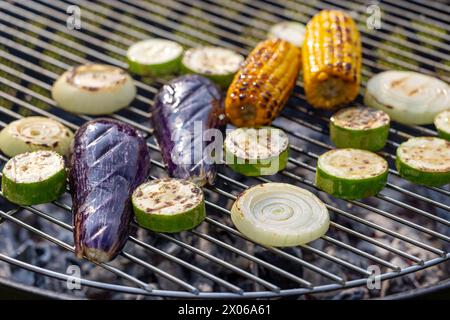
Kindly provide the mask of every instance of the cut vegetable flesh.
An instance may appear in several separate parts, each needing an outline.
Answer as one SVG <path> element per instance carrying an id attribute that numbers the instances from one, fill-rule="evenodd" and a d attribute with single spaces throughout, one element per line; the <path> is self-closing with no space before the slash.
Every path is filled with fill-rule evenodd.
<path id="1" fill-rule="evenodd" d="M 445 139 L 450 141 L 450 110 L 446 110 L 437 115 L 435 122 L 436 129 L 437 129 L 441 138 Z"/>
<path id="2" fill-rule="evenodd" d="M 191 182 L 185 180 L 175 179 L 158 179 L 143 184 L 136 189 L 132 196 L 132 200 L 137 222 L 142 226 L 151 230 L 161 232 L 177 232 L 193 228 L 203 221 L 205 214 L 205 208 L 203 192 L 198 186 Z"/>
<path id="3" fill-rule="evenodd" d="M 450 142 L 443 139 L 432 137 L 415 137 L 401 144 L 397 151 L 396 165 L 399 172 L 402 177 L 415 183 L 431 186 L 438 186 L 450 183 Z"/>
<path id="4" fill-rule="evenodd" d="M 182 60 L 182 66 L 184 69 L 185 73 L 194 73 L 202 75 L 209 78 L 222 87 L 228 86 L 231 82 L 235 73 L 236 73 L 244 60 L 243 56 L 225 48 L 215 47 L 200 47 L 198 48 L 191 48 L 184 53 Z"/>
<path id="5" fill-rule="evenodd" d="M 336 149 L 327 152 L 320 156 L 318 162 L 316 176 L 316 185 L 324 191 L 336 197 L 347 199 L 359 199 L 374 195 L 383 189 L 387 181 L 388 166 L 386 161 L 378 155 L 368 151 L 356 149 Z"/>
<path id="6" fill-rule="evenodd" d="M 3 169 L 2 190 L 5 197 L 12 202 L 24 205 L 29 205 L 49 202 L 56 199 L 64 192 L 66 183 L 66 175 L 63 158 L 55 152 L 51 151 L 36 151 L 18 155 L 9 160 Z"/>
<path id="7" fill-rule="evenodd" d="M 300 48 L 302 47 L 305 36 L 306 29 L 304 25 L 296 22 L 285 21 L 274 25 L 269 31 L 268 38 L 276 38 L 280 39 L 285 40 Z"/>
<path id="8" fill-rule="evenodd" d="M 136 73 L 144 75 L 151 75 L 156 76 L 168 74 L 176 72 L 179 68 L 179 64 L 183 50 L 182 46 L 175 42 L 163 39 L 150 39 L 141 41 L 134 44 L 127 50 L 127 57 L 130 70 Z"/>
<path id="9" fill-rule="evenodd" d="M 67 155 L 70 144 L 73 138 L 73 133 L 67 128 L 59 122 L 49 118 L 43 117 L 33 116 L 14 121 L 7 125 L 0 133 L 0 149 L 7 155 L 11 157 L 23 153 L 37 150 L 48 149 L 53 150 L 62 155 Z"/>
<path id="10" fill-rule="evenodd" d="M 271 246 L 294 246 L 303 244 L 314 240 L 325 234 L 329 226 L 329 217 L 328 212 L 325 206 L 317 197 L 307 190 L 289 184 L 281 183 L 268 183 L 254 186 L 248 189 L 239 196 L 233 205 L 231 211 L 231 217 L 234 224 L 245 236 L 258 243 Z"/>
<path id="11" fill-rule="evenodd" d="M 383 148 L 386 143 L 389 131 L 389 124 L 390 120 L 389 115 L 383 111 L 370 108 L 361 108 L 353 107 L 340 110 L 330 118 L 330 137 L 334 144 L 339 148 L 354 148 L 375 151 Z"/>
<path id="12" fill-rule="evenodd" d="M 442 111 L 450 108 L 450 88 L 445 82 L 433 77 L 414 72 L 406 71 L 385 71 L 373 77 L 368 81 L 365 99 L 366 105 L 383 110 L 390 115 L 391 119 L 406 124 L 432 124 L 437 114 Z"/>
<path id="13" fill-rule="evenodd" d="M 121 69 L 116 67 L 105 65 L 86 65 L 75 68 L 67 77 L 67 82 L 72 85 L 76 87 L 92 91 L 105 90 L 109 88 L 117 86 L 126 81 L 126 73 Z"/>
<path id="14" fill-rule="evenodd" d="M 284 169 L 286 165 L 288 157 L 288 144 L 289 146 L 288 136 L 282 130 L 269 127 L 262 127 L 260 128 L 239 128 L 234 130 L 227 134 L 225 141 L 226 161 L 229 166 L 234 170 L 242 174 L 250 176 L 270 175 Z"/>

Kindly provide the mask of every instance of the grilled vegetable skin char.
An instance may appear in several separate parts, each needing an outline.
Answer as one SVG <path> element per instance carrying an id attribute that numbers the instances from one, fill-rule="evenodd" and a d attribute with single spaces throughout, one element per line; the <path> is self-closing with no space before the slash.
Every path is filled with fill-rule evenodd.
<path id="1" fill-rule="evenodd" d="M 308 102 L 316 108 L 331 109 L 342 104 L 350 102 L 356 98 L 359 90 L 361 66 L 361 45 L 360 36 L 355 23 L 350 16 L 341 11 L 335 10 L 323 10 L 314 16 L 307 25 L 306 30 L 305 41 L 302 47 L 302 57 L 304 88 Z"/>
<path id="2" fill-rule="evenodd" d="M 142 183 L 148 174 L 150 159 L 145 140 L 130 126 L 118 121 L 106 119 L 98 119 L 85 124 L 76 132 L 70 164 L 69 181 L 71 186 L 74 220 L 74 232 L 75 252 L 78 257 L 85 256 L 92 260 L 99 262 L 106 262 L 111 260 L 120 252 L 128 237 L 129 225 L 133 215 L 130 197 L 135 188 Z"/>
<path id="3" fill-rule="evenodd" d="M 225 103 L 226 107 L 226 115 L 235 126 L 240 127 L 250 127 L 268 125 L 278 116 L 285 104 L 295 84 L 298 75 L 301 62 L 301 50 L 288 42 L 280 39 L 271 39 L 259 43 L 249 55 L 241 68 L 235 76 L 233 81 L 228 90 Z"/>
<path id="4" fill-rule="evenodd" d="M 208 152 L 207 146 L 211 143 L 207 138 L 203 139 L 201 135 L 206 135 L 208 129 L 216 129 L 223 130 L 226 122 L 221 95 L 217 87 L 208 79 L 198 75 L 187 75 L 175 79 L 163 86 L 156 96 L 154 104 L 150 106 L 152 125 L 165 163 L 169 174 L 172 177 L 191 181 L 201 186 L 207 183 L 213 184 L 216 174 L 216 167 L 212 157 Z M 200 155 L 198 150 L 203 151 Z"/>

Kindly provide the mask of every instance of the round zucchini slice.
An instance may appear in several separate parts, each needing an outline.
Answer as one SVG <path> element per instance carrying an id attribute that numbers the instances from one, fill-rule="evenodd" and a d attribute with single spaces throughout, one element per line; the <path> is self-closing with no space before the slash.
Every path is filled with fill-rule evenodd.
<path id="1" fill-rule="evenodd" d="M 437 115 L 434 122 L 435 126 L 439 133 L 440 137 L 449 141 L 450 141 L 450 110 L 445 110 Z"/>
<path id="2" fill-rule="evenodd" d="M 64 156 L 68 154 L 70 145 L 73 138 L 73 133 L 66 127 L 57 121 L 50 118 L 35 116 L 23 118 L 9 123 L 0 133 L 0 147 L 1 151 L 10 157 L 23 153 L 39 150 L 52 150 Z"/>
<path id="3" fill-rule="evenodd" d="M 259 128 L 239 128 L 232 131 L 227 134 L 224 144 L 226 160 L 227 165 L 231 167 L 234 171 L 247 176 L 253 176 L 272 175 L 284 169 L 287 163 L 289 152 L 289 142 L 288 137 L 282 130 L 271 127 L 261 127 Z"/>
<path id="4" fill-rule="evenodd" d="M 414 183 L 429 186 L 440 186 L 450 183 L 450 142 L 443 139 L 432 137 L 415 137 L 401 144 L 397 149 L 396 165 L 400 175 L 404 178 Z"/>
<path id="5" fill-rule="evenodd" d="M 173 233 L 191 229 L 197 226 L 204 220 L 206 213 L 203 193 L 200 187 L 189 181 L 178 179 L 156 179 L 141 185 L 135 190 L 132 196 L 132 203 L 136 219 L 139 225 L 152 231 Z"/>
<path id="6" fill-rule="evenodd" d="M 47 203 L 57 199 L 66 190 L 66 172 L 62 156 L 53 151 L 41 150 L 39 151 L 29 152 L 17 155 L 9 160 L 5 165 L 3 169 L 2 186 L 3 195 L 10 201 L 20 205 L 31 205 Z"/>
<path id="7" fill-rule="evenodd" d="M 134 44 L 127 50 L 127 60 L 130 71 L 139 75 L 151 76 L 155 77 L 158 76 L 162 76 L 178 72 L 183 51 L 183 47 L 178 43 L 164 39 L 159 39 L 155 38 L 141 41 Z"/>
<path id="8" fill-rule="evenodd" d="M 249 188 L 240 195 L 234 203 L 231 210 L 231 218 L 236 228 L 246 236 L 252 240 L 263 245 L 283 247 L 301 245 L 312 241 L 324 235 L 327 231 L 329 227 L 329 215 L 326 207 L 321 200 L 309 191 L 290 184 L 282 183 L 267 183 L 258 185 Z"/>
<path id="9" fill-rule="evenodd" d="M 285 21 L 276 24 L 271 27 L 268 33 L 268 38 L 275 38 L 284 40 L 289 42 L 295 46 L 301 48 L 303 44 L 305 36 L 306 29 L 304 25 L 300 23 L 289 21 Z"/>
<path id="10" fill-rule="evenodd" d="M 390 119 L 388 114 L 381 110 L 363 107 L 352 107 L 350 108 L 342 109 L 333 115 L 330 120 L 330 137 L 333 143 L 339 148 L 351 148 L 362 149 L 372 151 L 376 151 L 382 149 L 386 143 L 389 131 L 389 125 Z"/>
<path id="11" fill-rule="evenodd" d="M 97 115 L 113 113 L 129 105 L 136 95 L 136 89 L 133 80 L 125 70 L 111 65 L 93 64 L 87 64 L 72 68 L 61 75 L 54 84 L 52 90 L 52 97 L 57 102 L 58 106 L 67 111 L 79 114 Z"/>
<path id="12" fill-rule="evenodd" d="M 187 74 L 192 73 L 201 75 L 210 79 L 222 88 L 227 88 L 231 83 L 236 72 L 237 72 L 244 60 L 243 56 L 231 50 L 219 47 L 199 47 L 189 49 L 184 53 L 181 64 L 182 72 Z"/>
<path id="13" fill-rule="evenodd" d="M 360 199 L 375 195 L 383 189 L 387 183 L 388 167 L 386 160 L 374 153 L 364 150 L 347 148 L 345 149 L 337 149 L 331 150 L 321 155 L 318 160 L 315 180 L 317 187 L 331 195 L 339 198 L 352 200 L 353 199 Z"/>

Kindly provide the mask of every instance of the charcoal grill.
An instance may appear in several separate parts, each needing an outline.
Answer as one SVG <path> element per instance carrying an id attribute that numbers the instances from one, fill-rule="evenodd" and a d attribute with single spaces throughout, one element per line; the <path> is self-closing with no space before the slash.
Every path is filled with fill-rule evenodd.
<path id="1" fill-rule="evenodd" d="M 332 147 L 327 135 L 328 113 L 312 109 L 306 102 L 300 80 L 286 108 L 274 124 L 290 134 L 292 152 L 287 169 L 273 177 L 245 179 L 224 168 L 219 169 L 216 186 L 206 188 L 208 217 L 202 225 L 181 235 L 155 234 L 138 228 L 119 257 L 125 264 L 110 263 L 95 266 L 100 274 L 112 274 L 107 280 L 80 278 L 81 286 L 136 296 L 199 298 L 268 298 L 284 296 L 304 296 L 365 286 L 369 277 L 385 283 L 438 266 L 448 271 L 450 232 L 450 191 L 449 187 L 431 188 L 413 186 L 400 178 L 393 164 L 397 144 L 412 136 L 437 134 L 433 127 L 392 125 L 387 148 L 381 153 L 391 164 L 388 187 L 375 197 L 361 201 L 344 202 L 329 197 L 315 188 L 313 178 L 317 156 Z M 332 7 L 348 11 L 356 20 L 362 33 L 363 51 L 362 90 L 371 75 L 386 69 L 406 69 L 434 75 L 450 83 L 450 6 L 444 2 L 391 0 L 375 3 L 363 0 L 345 1 L 246 0 L 230 1 L 208 0 L 123 1 L 113 0 L 57 0 L 19 1 L 0 1 L 0 124 L 3 128 L 9 122 L 27 115 L 41 115 L 55 118 L 74 130 L 91 117 L 66 113 L 57 107 L 48 94 L 56 77 L 71 66 L 92 61 L 107 63 L 126 68 L 124 57 L 127 47 L 135 41 L 151 37 L 161 37 L 173 40 L 187 46 L 206 44 L 228 47 L 245 55 L 265 34 L 272 24 L 282 20 L 294 20 L 305 23 L 319 10 Z M 270 180 L 289 182 L 311 190 L 325 201 L 332 217 L 330 231 L 320 239 L 296 251 L 258 246 L 247 239 L 234 228 L 228 216 L 231 205 L 237 194 L 249 186 Z M 59 228 L 70 235 L 70 198 L 67 194 L 60 200 L 45 206 L 17 207 L 3 200 L 0 204 L 0 229 L 26 230 L 28 237 L 21 240 L 48 243 L 65 251 L 73 251 L 73 244 L 68 237 L 61 237 L 43 225 Z M 151 179 L 166 174 L 149 123 L 148 105 L 164 80 L 143 79 L 136 79 L 138 96 L 131 106 L 111 116 L 134 126 L 146 135 L 152 158 Z M 64 283 L 71 279 L 64 266 L 44 267 L 12 253 L 17 248 L 7 249 L 0 246 L 0 260 L 15 269 Z M 368 7 L 374 4 L 381 8 L 381 29 L 369 29 L 366 24 Z M 81 29 L 68 29 L 67 20 L 75 11 L 66 12 L 71 4 L 81 9 Z M 164 287 L 135 274 L 135 267 L 169 283 Z M 209 281 L 211 285 L 206 288 L 182 275 L 188 273 Z M 142 241 L 142 233 L 158 241 Z M 377 266 L 381 272 L 373 274 L 370 266 Z M 169 244 L 178 250 L 170 250 L 160 244 Z M 370 250 L 353 244 L 365 243 Z M 183 272 L 172 273 L 174 265 Z M 0 155 L 2 165 L 9 159 Z M 65 219 L 54 212 L 64 211 Z M 362 105 L 361 94 L 355 104 Z M 376 235 L 384 237 L 382 242 Z"/>

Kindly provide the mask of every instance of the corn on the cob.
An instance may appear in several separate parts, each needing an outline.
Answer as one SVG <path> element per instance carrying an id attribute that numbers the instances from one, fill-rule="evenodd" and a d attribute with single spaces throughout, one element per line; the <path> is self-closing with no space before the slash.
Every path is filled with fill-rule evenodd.
<path id="1" fill-rule="evenodd" d="M 231 122 L 237 127 L 241 127 L 245 126 L 250 127 L 270 124 L 275 117 L 280 113 L 290 94 L 295 84 L 298 75 L 301 62 L 301 52 L 298 48 L 286 41 L 278 39 L 271 39 L 259 43 L 250 54 L 247 58 L 244 64 L 235 76 L 233 81 L 228 90 L 225 103 L 226 107 L 226 113 Z"/>
<path id="2" fill-rule="evenodd" d="M 312 18 L 307 25 L 304 45 L 302 49 L 303 71 L 304 88 L 308 102 L 316 108 L 330 109 L 353 100 L 358 94 L 360 81 L 361 59 L 361 45 L 360 36 L 355 23 L 352 18 L 343 12 L 335 10 L 323 10 Z"/>

